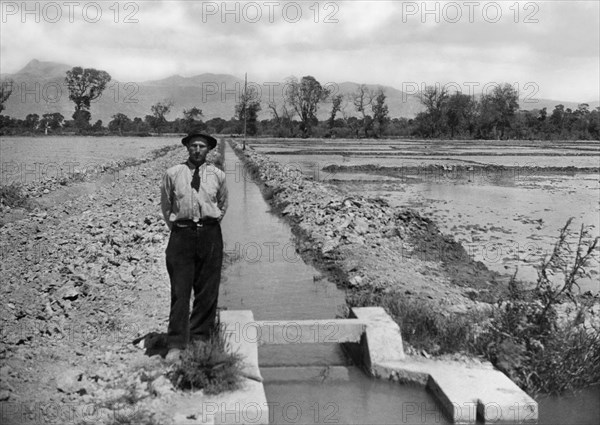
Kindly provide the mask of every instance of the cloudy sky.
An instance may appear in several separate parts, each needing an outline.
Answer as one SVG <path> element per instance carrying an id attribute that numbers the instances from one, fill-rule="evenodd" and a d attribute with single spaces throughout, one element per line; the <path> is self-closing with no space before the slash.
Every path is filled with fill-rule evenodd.
<path id="1" fill-rule="evenodd" d="M 231 74 L 241 78 L 247 72 L 251 81 L 280 81 L 289 76 L 314 75 L 321 83 L 350 81 L 386 85 L 409 91 L 424 84 L 449 83 L 465 92 L 476 91 L 487 84 L 506 82 L 517 85 L 522 96 L 570 101 L 598 101 L 600 94 L 600 2 L 596 1 L 401 1 L 258 1 L 252 2 L 170 1 L 83 1 L 27 2 L 2 0 L 2 22 L 0 26 L 0 72 L 15 73 L 33 59 L 104 69 L 119 81 L 145 81 L 174 75 L 191 76 L 206 72 Z"/>

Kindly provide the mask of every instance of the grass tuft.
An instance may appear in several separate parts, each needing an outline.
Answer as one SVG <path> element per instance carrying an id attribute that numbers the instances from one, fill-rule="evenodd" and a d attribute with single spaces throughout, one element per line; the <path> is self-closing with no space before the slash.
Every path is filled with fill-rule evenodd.
<path id="1" fill-rule="evenodd" d="M 431 354 L 439 355 L 448 353 L 469 352 L 475 339 L 479 332 L 479 325 L 489 318 L 489 313 L 482 312 L 452 313 L 444 311 L 442 307 L 432 302 L 427 302 L 423 300 L 407 298 L 405 294 L 399 292 L 385 293 L 378 293 L 374 291 L 362 290 L 361 292 L 350 294 L 347 298 L 348 304 L 353 307 L 368 306 L 383 306 L 390 316 L 399 324 L 403 338 L 409 345 L 418 350 L 424 350 Z"/>
<path id="2" fill-rule="evenodd" d="M 4 185 L 0 186 L 0 203 L 7 206 L 12 207 L 27 207 L 29 203 L 27 195 L 24 193 L 22 185 L 16 182 L 12 182 L 12 183 L 8 185 Z"/>
<path id="3" fill-rule="evenodd" d="M 217 324 L 217 331 L 213 332 L 208 342 L 197 341 L 191 344 L 182 354 L 182 361 L 169 376 L 175 387 L 185 390 L 203 390 L 205 394 L 217 394 L 227 391 L 231 391 L 239 388 L 241 383 L 241 356 L 237 353 L 231 353 L 228 349 L 228 344 L 225 337 L 223 328 Z"/>

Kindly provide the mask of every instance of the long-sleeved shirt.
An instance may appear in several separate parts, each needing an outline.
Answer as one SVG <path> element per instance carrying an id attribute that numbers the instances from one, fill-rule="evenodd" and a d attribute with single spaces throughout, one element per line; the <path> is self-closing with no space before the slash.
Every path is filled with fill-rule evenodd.
<path id="1" fill-rule="evenodd" d="M 187 219 L 198 221 L 202 218 L 212 217 L 221 220 L 225 213 L 228 205 L 228 193 L 225 180 L 225 173 L 213 165 L 205 163 L 201 165 L 199 170 L 200 182 L 200 187 L 198 191 L 192 188 L 191 184 L 195 167 L 189 160 L 185 163 L 179 164 L 168 169 L 164 175 L 161 186 L 161 209 L 167 225 L 171 228 L 174 221 Z"/>

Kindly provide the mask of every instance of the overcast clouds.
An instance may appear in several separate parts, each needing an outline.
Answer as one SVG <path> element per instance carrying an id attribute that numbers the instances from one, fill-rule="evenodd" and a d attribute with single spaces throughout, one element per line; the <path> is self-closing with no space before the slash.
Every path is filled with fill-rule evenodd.
<path id="1" fill-rule="evenodd" d="M 163 78 L 175 74 L 191 76 L 206 72 L 232 74 L 241 78 L 246 70 L 251 81 L 280 81 L 288 76 L 314 75 L 321 83 L 350 81 L 388 85 L 401 89 L 408 84 L 455 82 L 466 91 L 476 83 L 506 82 L 519 84 L 522 95 L 570 101 L 597 101 L 600 96 L 600 10 L 598 1 L 499 2 L 475 1 L 438 2 L 356 1 L 308 2 L 259 1 L 253 2 L 227 2 L 228 14 L 224 14 L 223 2 L 170 1 L 160 2 L 121 2 L 116 7 L 114 1 L 28 2 L 26 15 L 19 1 L 2 1 L 2 20 L 0 32 L 1 73 L 17 72 L 32 58 L 103 69 L 119 81 L 140 81 Z"/>

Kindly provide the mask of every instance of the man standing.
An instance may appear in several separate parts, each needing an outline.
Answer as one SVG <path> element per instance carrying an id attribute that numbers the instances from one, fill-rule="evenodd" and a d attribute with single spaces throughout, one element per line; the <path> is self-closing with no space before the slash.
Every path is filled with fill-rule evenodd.
<path id="1" fill-rule="evenodd" d="M 190 157 L 186 162 L 169 168 L 163 178 L 161 188 L 161 207 L 164 218 L 171 232 L 166 253 L 167 268 L 171 284 L 171 302 L 167 341 L 171 350 L 168 357 L 179 356 L 179 350 L 185 348 L 188 342 L 196 340 L 207 340 L 215 322 L 223 254 L 223 244 L 220 224 L 228 205 L 225 173 L 213 165 L 205 163 L 208 152 L 216 147 L 217 139 L 205 134 L 195 133 L 183 138 L 182 142 L 187 148 Z M 190 316 L 190 300 L 192 288 L 194 292 L 193 308 Z"/>

